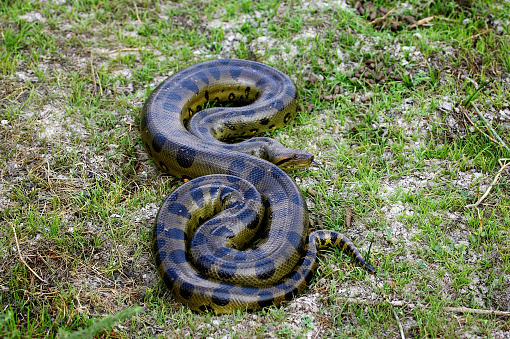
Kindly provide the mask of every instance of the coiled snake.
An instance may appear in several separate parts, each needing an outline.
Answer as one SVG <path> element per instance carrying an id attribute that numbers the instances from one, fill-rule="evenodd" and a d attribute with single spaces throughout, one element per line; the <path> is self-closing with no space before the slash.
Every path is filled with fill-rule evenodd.
<path id="1" fill-rule="evenodd" d="M 312 277 L 316 264 L 316 250 L 326 246 L 341 247 L 369 272 L 376 272 L 364 260 L 352 243 L 340 233 L 326 230 L 308 234 L 308 215 L 306 203 L 298 187 L 283 170 L 306 167 L 313 161 L 313 156 L 304 151 L 286 148 L 274 139 L 263 137 L 252 138 L 236 144 L 224 143 L 227 139 L 256 134 L 283 126 L 296 116 L 297 92 L 294 83 L 283 73 L 271 67 L 251 61 L 229 59 L 204 62 L 185 69 L 173 75 L 158 86 L 144 104 L 141 117 L 141 134 L 144 145 L 153 160 L 162 170 L 181 178 L 195 178 L 175 190 L 165 201 L 159 210 L 154 229 L 153 251 L 157 268 L 167 287 L 172 291 L 175 298 L 196 311 L 231 312 L 238 309 L 254 310 L 291 299 L 303 290 Z M 230 102 L 234 107 L 208 107 L 209 103 L 225 104 Z M 253 239 L 260 239 L 255 245 Z"/>

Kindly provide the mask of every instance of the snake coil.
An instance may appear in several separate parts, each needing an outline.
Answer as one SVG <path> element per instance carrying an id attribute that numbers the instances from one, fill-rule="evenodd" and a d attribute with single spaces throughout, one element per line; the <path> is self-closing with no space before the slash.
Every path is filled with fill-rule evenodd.
<path id="1" fill-rule="evenodd" d="M 308 166 L 314 157 L 305 151 L 288 149 L 272 138 L 256 137 L 234 144 L 225 141 L 242 136 L 248 136 L 282 127 L 296 116 L 297 93 L 294 83 L 283 73 L 267 65 L 243 60 L 229 59 L 204 62 L 185 69 L 168 78 L 155 89 L 144 104 L 141 119 L 141 133 L 144 146 L 154 161 L 162 170 L 181 178 L 193 179 L 176 189 L 165 201 L 159 211 L 154 228 L 153 249 L 156 266 L 167 287 L 173 292 L 174 297 L 195 311 L 225 313 L 240 309 L 254 310 L 291 299 L 303 290 L 312 277 L 316 264 L 317 250 L 327 246 L 339 247 L 355 258 L 358 264 L 370 272 L 375 273 L 374 269 L 364 261 L 359 252 L 347 238 L 338 232 L 323 230 L 308 234 L 308 215 L 306 203 L 298 187 L 284 171 Z M 210 103 L 231 105 L 232 107 L 208 107 Z"/>

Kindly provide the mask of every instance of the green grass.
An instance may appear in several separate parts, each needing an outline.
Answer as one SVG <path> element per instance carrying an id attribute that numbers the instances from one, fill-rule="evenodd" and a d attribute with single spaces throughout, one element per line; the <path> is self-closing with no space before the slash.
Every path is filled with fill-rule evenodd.
<path id="1" fill-rule="evenodd" d="M 417 20 L 434 16 L 429 27 L 376 30 L 366 17 L 330 2 L 278 1 L 199 1 L 157 2 L 141 0 L 42 2 L 11 0 L 0 5 L 0 335 L 7 338 L 98 337 L 102 338 L 203 337 L 296 337 L 375 338 L 400 337 L 400 324 L 406 337 L 509 337 L 509 317 L 445 311 L 445 307 L 465 307 L 482 310 L 509 311 L 510 275 L 510 185 L 508 167 L 484 201 L 475 208 L 465 208 L 484 194 L 510 152 L 495 136 L 510 146 L 510 54 L 509 3 L 494 1 L 406 1 L 373 1 L 378 6 L 396 10 L 388 18 L 402 21 L 400 15 L 413 15 Z M 315 229 L 337 229 L 351 238 L 378 271 L 377 279 L 368 275 L 337 249 L 321 254 L 317 273 L 307 291 L 294 302 L 253 313 L 240 312 L 224 316 L 195 314 L 174 300 L 157 275 L 150 252 L 152 224 L 162 200 L 182 182 L 161 173 L 144 152 L 138 129 L 140 109 L 150 92 L 168 75 L 201 61 L 227 57 L 257 60 L 282 70 L 296 82 L 304 109 L 293 124 L 272 134 L 288 146 L 310 150 L 325 165 L 291 173 L 306 196 Z M 353 78 L 356 72 L 367 73 L 370 64 L 387 79 L 374 84 Z M 343 224 L 347 206 L 355 212 L 350 229 Z M 318 192 L 314 197 L 305 193 L 310 188 Z M 38 12 L 44 20 L 29 20 Z M 17 245 L 25 262 L 20 261 Z"/>

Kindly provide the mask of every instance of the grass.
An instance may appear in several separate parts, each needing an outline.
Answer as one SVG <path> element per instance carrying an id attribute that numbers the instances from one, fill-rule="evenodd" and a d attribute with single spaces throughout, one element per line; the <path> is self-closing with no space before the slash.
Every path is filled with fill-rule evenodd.
<path id="1" fill-rule="evenodd" d="M 495 137 L 496 133 L 506 145 L 510 145 L 510 70 L 509 3 L 494 1 L 374 1 L 377 6 L 395 10 L 387 19 L 404 22 L 401 15 L 413 15 L 417 20 L 434 16 L 430 26 L 377 29 L 350 8 L 338 7 L 338 2 L 222 0 L 159 2 L 140 0 L 31 2 L 12 0 L 0 4 L 0 334 L 5 338 L 58 337 L 144 338 L 161 337 L 351 337 L 370 338 L 405 337 L 509 337 L 509 316 L 447 311 L 444 307 L 466 307 L 476 310 L 510 311 L 510 216 L 509 171 L 504 171 L 486 199 L 475 208 L 465 208 L 483 195 L 510 152 Z M 371 278 L 337 249 L 322 254 L 317 272 L 307 291 L 293 302 L 254 313 L 239 312 L 225 316 L 195 314 L 173 300 L 155 271 L 150 250 L 152 224 L 164 197 L 182 182 L 160 173 L 144 151 L 138 131 L 140 109 L 150 92 L 168 75 L 202 60 L 228 57 L 254 59 L 282 70 L 295 80 L 304 109 L 293 124 L 273 134 L 285 144 L 313 152 L 324 166 L 290 173 L 306 195 L 314 228 L 338 229 L 352 238 L 379 273 Z M 347 206 L 355 213 L 349 229 L 343 224 Z M 371 71 L 384 75 L 386 81 L 370 83 Z M 366 81 L 354 75 L 367 73 Z"/>

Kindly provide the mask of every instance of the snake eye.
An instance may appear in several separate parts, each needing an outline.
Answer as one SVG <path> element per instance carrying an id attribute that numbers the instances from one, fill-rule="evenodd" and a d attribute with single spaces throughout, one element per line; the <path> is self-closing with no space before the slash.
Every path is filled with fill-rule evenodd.
<path id="1" fill-rule="evenodd" d="M 294 159 L 298 159 L 299 158 L 298 154 L 294 154 L 293 157 Z"/>

